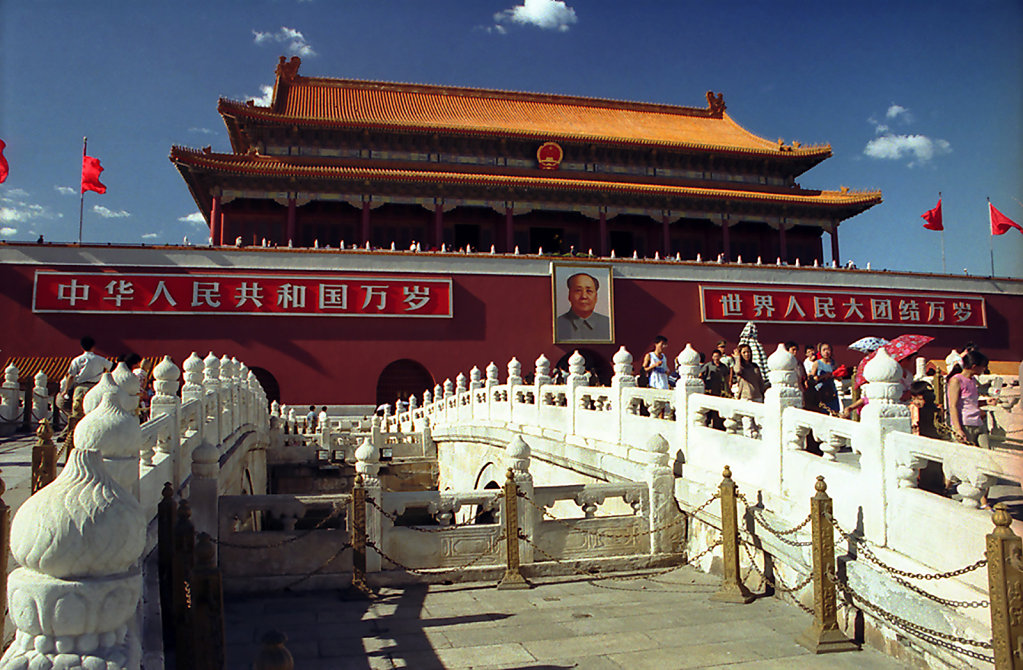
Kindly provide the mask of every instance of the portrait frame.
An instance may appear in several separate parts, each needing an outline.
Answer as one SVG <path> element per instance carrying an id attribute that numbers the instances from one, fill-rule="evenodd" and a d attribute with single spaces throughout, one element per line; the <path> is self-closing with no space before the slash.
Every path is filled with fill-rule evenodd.
<path id="1" fill-rule="evenodd" d="M 579 263 L 551 263 L 552 291 L 552 339 L 555 344 L 613 344 L 615 335 L 614 320 L 613 277 L 612 266 L 605 264 Z M 578 304 L 574 307 L 571 301 L 568 280 L 578 274 L 588 275 L 597 286 L 595 305 L 591 311 L 596 318 L 587 318 L 585 323 L 580 322 L 577 312 Z"/>

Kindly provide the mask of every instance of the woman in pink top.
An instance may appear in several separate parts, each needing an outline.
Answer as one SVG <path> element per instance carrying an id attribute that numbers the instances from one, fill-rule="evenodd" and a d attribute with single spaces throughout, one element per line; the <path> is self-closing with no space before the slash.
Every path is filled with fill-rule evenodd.
<path id="1" fill-rule="evenodd" d="M 963 371 L 953 376 L 949 381 L 947 395 L 951 427 L 953 435 L 957 441 L 987 448 L 988 444 L 986 417 L 980 407 L 978 386 L 976 376 L 983 373 L 988 364 L 987 356 L 975 350 L 967 353 L 963 358 Z M 993 404 L 996 400 L 988 399 L 987 404 Z"/>

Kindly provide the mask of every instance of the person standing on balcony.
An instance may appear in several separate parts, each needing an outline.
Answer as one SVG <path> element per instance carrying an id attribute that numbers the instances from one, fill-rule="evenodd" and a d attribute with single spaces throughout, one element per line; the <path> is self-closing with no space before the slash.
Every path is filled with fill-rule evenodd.
<path id="1" fill-rule="evenodd" d="M 58 440 L 66 439 L 72 432 L 80 419 L 84 416 L 82 403 L 87 392 L 98 383 L 103 373 L 111 370 L 111 364 L 109 360 L 94 353 L 95 340 L 90 336 L 86 335 L 81 338 L 80 344 L 84 352 L 70 362 L 67 374 L 67 386 L 71 399 L 71 418 L 63 434 Z"/>
<path id="2" fill-rule="evenodd" d="M 833 374 L 836 367 L 832 354 L 832 346 L 828 343 L 819 343 L 818 348 L 819 358 L 814 361 L 810 377 L 815 386 L 820 404 L 827 408 L 833 414 L 839 414 L 840 408 L 837 389 Z"/>
<path id="3" fill-rule="evenodd" d="M 645 354 L 642 364 L 642 369 L 648 374 L 648 387 L 656 389 L 670 389 L 668 374 L 668 358 L 665 350 L 668 340 L 664 335 L 657 335 L 654 340 L 653 350 Z"/>
<path id="4" fill-rule="evenodd" d="M 759 367 L 752 359 L 752 348 L 747 344 L 740 344 L 733 353 L 734 362 L 732 366 L 732 384 L 735 391 L 735 398 L 760 402 L 764 400 L 765 383 Z"/>
<path id="5" fill-rule="evenodd" d="M 948 384 L 947 397 L 951 430 L 954 438 L 961 443 L 989 448 L 987 422 L 979 401 L 979 388 L 976 377 L 984 372 L 989 362 L 987 357 L 978 350 L 971 350 L 963 356 L 962 371 L 952 376 Z M 992 398 L 986 401 L 987 404 L 995 404 L 996 400 Z"/>

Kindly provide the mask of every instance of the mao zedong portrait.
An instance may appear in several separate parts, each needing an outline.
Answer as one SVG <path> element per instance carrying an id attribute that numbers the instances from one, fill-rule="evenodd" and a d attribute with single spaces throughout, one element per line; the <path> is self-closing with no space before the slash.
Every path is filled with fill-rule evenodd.
<path id="1" fill-rule="evenodd" d="M 583 272 L 579 272 L 567 278 L 568 298 L 571 308 L 556 319 L 556 341 L 609 341 L 611 337 L 610 318 L 595 311 L 598 300 L 599 282 L 595 277 Z"/>

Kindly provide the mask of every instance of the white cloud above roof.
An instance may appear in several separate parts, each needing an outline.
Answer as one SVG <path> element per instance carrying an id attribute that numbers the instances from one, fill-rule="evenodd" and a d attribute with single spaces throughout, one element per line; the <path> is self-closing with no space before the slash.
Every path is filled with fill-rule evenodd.
<path id="1" fill-rule="evenodd" d="M 264 107 L 268 107 L 271 105 L 273 93 L 273 86 L 264 84 L 260 86 L 260 96 L 242 96 L 246 100 L 252 100 L 255 105 Z"/>
<path id="2" fill-rule="evenodd" d="M 494 17 L 495 24 L 490 31 L 502 34 L 506 33 L 506 24 L 513 23 L 523 25 L 531 25 L 546 30 L 565 32 L 569 30 L 571 25 L 577 23 L 578 19 L 575 10 L 567 5 L 564 0 L 524 0 L 523 4 L 514 6 L 496 13 Z"/>
<path id="3" fill-rule="evenodd" d="M 18 232 L 16 228 L 11 227 L 7 226 L 2 226 L 4 227 L 0 227 L 0 237 L 10 237 L 14 235 Z"/>
<path id="4" fill-rule="evenodd" d="M 296 55 L 302 57 L 308 57 L 317 56 L 316 52 L 301 31 L 283 26 L 277 32 L 264 32 L 253 29 L 254 41 L 257 45 L 263 45 L 276 43 L 285 44 L 285 55 Z"/>
<path id="5" fill-rule="evenodd" d="M 100 205 L 93 205 L 92 211 L 104 218 L 125 218 L 131 216 L 130 212 L 123 210 L 112 210 Z"/>
<path id="6" fill-rule="evenodd" d="M 910 135 L 886 133 L 869 141 L 864 149 L 864 154 L 872 158 L 886 160 L 900 160 L 904 158 L 911 158 L 910 166 L 928 162 L 937 156 L 952 153 L 951 144 L 946 140 L 933 138 L 917 134 Z"/>
<path id="7" fill-rule="evenodd" d="M 73 195 L 79 193 L 79 190 L 72 187 L 63 186 L 59 185 L 55 185 L 54 188 L 59 194 L 64 195 Z"/>
<path id="8" fill-rule="evenodd" d="M 206 221 L 201 212 L 197 211 L 184 216 L 178 217 L 177 221 L 196 225 L 206 226 Z"/>

